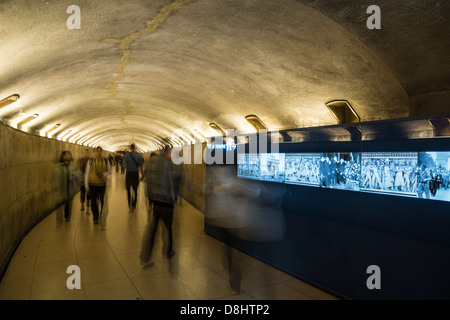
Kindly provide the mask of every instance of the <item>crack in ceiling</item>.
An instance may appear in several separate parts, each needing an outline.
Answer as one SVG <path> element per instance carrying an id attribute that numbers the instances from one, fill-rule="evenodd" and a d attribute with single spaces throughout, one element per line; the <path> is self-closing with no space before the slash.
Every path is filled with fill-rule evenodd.
<path id="1" fill-rule="evenodd" d="M 103 42 L 115 44 L 121 52 L 120 64 L 114 69 L 115 76 L 107 80 L 107 84 L 105 87 L 109 92 L 108 100 L 116 100 L 118 93 L 117 83 L 125 78 L 125 69 L 129 66 L 131 54 L 131 50 L 130 47 L 133 42 L 141 37 L 152 33 L 177 10 L 193 0 L 177 0 L 172 3 L 163 7 L 153 19 L 147 21 L 146 28 L 136 31 L 120 39 L 114 39 L 108 38 L 103 40 Z M 125 108 L 125 113 L 120 115 L 119 117 L 122 123 L 127 124 L 125 116 L 132 114 L 133 108 L 129 99 L 118 99 L 121 100 Z"/>

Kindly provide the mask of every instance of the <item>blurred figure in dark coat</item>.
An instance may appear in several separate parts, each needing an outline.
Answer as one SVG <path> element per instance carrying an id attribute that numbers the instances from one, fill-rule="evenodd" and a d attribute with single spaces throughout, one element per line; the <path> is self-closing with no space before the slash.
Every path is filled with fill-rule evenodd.
<path id="1" fill-rule="evenodd" d="M 62 225 L 64 215 L 66 223 L 70 221 L 72 213 L 72 206 L 74 194 L 78 191 L 82 178 L 81 172 L 74 163 L 72 155 L 70 151 L 62 151 L 59 162 L 55 169 L 54 176 L 54 187 L 58 190 L 59 202 L 63 204 L 57 211 L 56 218 L 58 227 Z"/>
<path id="2" fill-rule="evenodd" d="M 141 265 L 144 267 L 150 266 L 154 264 L 153 260 L 151 259 L 155 235 L 159 219 L 162 218 L 167 231 L 167 237 L 166 241 L 167 245 L 167 257 L 172 257 L 175 253 L 172 247 L 173 243 L 172 234 L 172 226 L 174 206 L 174 194 L 173 179 L 171 171 L 171 164 L 165 156 L 165 150 L 158 153 L 152 153 L 144 172 L 144 178 L 147 188 L 147 192 L 149 216 L 149 220 L 143 235 L 140 257 Z"/>

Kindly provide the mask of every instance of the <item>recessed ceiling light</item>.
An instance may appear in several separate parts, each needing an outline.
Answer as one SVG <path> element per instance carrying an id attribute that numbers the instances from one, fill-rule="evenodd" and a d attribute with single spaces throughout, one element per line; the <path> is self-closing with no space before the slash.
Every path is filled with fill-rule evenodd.
<path id="1" fill-rule="evenodd" d="M 20 95 L 16 94 L 14 94 L 0 101 L 0 109 L 9 105 L 17 101 L 20 97 Z"/>
<path id="2" fill-rule="evenodd" d="M 216 124 L 214 123 L 209 123 L 208 125 L 213 129 L 217 131 L 223 136 L 225 136 L 226 135 L 224 130 Z"/>
<path id="3" fill-rule="evenodd" d="M 248 115 L 244 118 L 259 132 L 261 130 L 267 130 L 267 126 L 255 115 Z"/>
<path id="4" fill-rule="evenodd" d="M 18 124 L 18 128 L 19 126 L 23 126 L 27 123 L 35 119 L 40 115 L 38 114 L 34 114 L 24 119 L 20 122 Z"/>
<path id="5" fill-rule="evenodd" d="M 339 124 L 360 122 L 360 118 L 359 116 L 347 100 L 332 100 L 334 101 L 327 102 L 326 105 L 330 111 L 336 119 L 338 123 Z"/>
<path id="6" fill-rule="evenodd" d="M 47 131 L 46 130 L 45 136 L 46 136 L 51 132 L 57 129 L 60 125 L 61 124 L 57 124 L 55 125 Z"/>

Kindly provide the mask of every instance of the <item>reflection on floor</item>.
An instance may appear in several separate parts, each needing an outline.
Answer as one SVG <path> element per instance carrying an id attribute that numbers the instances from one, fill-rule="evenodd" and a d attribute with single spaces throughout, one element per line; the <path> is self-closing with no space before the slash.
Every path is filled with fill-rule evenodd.
<path id="1" fill-rule="evenodd" d="M 147 220 L 147 214 L 144 193 L 144 184 L 140 185 L 137 209 L 135 213 L 128 212 L 123 175 L 114 173 L 111 179 L 109 189 L 109 212 L 106 226 L 103 231 L 101 226 L 93 224 L 92 214 L 80 210 L 79 200 L 75 197 L 71 222 L 63 222 L 62 227 L 56 228 L 56 212 L 52 213 L 32 230 L 22 242 L 13 257 L 0 285 L 0 299 L 71 299 L 106 300 L 113 299 L 150 300 L 154 299 L 175 300 L 202 299 L 257 300 L 338 299 L 333 296 L 234 249 L 233 256 L 241 267 L 241 293 L 235 293 L 228 288 L 229 275 L 224 266 L 226 246 L 203 232 L 203 215 L 186 201 L 176 206 L 173 223 L 175 255 L 170 260 L 163 256 L 161 234 L 162 222 L 159 226 L 153 254 L 154 265 L 143 269 L 138 258 L 141 245 L 141 239 Z M 67 272 L 67 267 L 73 265 L 80 266 L 81 282 L 81 289 L 68 290 L 66 283 L 71 274 Z"/>

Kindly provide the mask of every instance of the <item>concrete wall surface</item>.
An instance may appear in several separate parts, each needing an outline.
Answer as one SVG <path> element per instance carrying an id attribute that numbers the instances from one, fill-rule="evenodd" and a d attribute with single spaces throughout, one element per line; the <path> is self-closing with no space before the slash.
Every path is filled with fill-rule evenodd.
<path id="1" fill-rule="evenodd" d="M 26 133 L 7 126 L 0 122 L 0 279 L 3 274 L 15 249 L 26 234 L 39 222 L 61 205 L 58 189 L 55 189 L 53 175 L 55 166 L 58 162 L 62 151 L 69 150 L 77 162 L 86 147 L 70 143 Z M 183 198 L 202 211 L 204 207 L 205 163 L 200 164 L 182 164 L 184 177 L 181 188 Z M 104 151 L 105 158 L 109 155 L 109 151 Z M 148 160 L 149 154 L 144 154 L 144 159 Z M 91 148 L 91 157 L 94 152 Z"/>
<path id="2" fill-rule="evenodd" d="M 52 176 L 54 167 L 58 161 L 62 150 L 70 150 L 76 162 L 81 156 L 82 150 L 87 147 L 29 134 L 19 131 L 4 125 L 0 121 L 0 277 L 4 273 L 10 258 L 23 237 L 39 222 L 60 205 L 58 191 L 54 186 Z"/>

